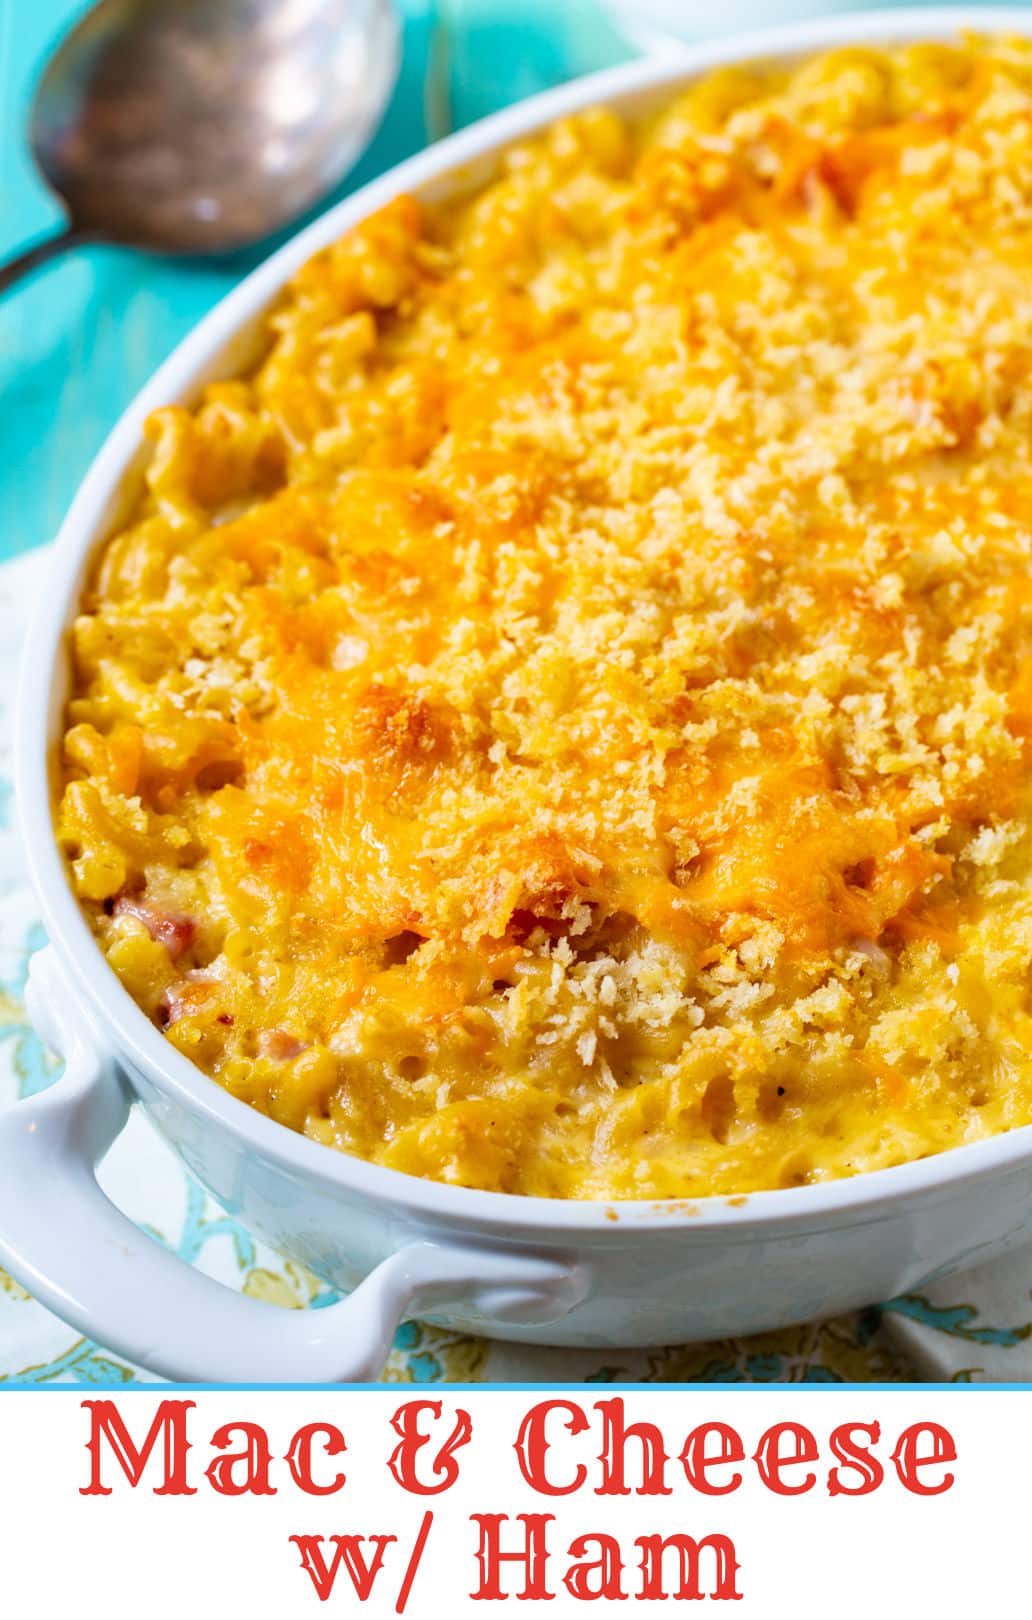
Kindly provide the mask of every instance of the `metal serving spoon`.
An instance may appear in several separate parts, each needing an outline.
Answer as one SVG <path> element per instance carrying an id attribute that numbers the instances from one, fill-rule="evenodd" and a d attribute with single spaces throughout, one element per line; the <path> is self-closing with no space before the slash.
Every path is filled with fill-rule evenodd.
<path id="1" fill-rule="evenodd" d="M 367 143 L 390 95 L 398 66 L 398 27 L 389 0 L 101 0 L 60 43 L 37 88 L 30 121 L 30 140 L 37 166 L 67 207 L 69 223 L 56 234 L 29 246 L 0 268 L 0 292 L 48 259 L 86 241 L 115 243 L 165 254 L 221 254 L 262 240 L 307 210 L 346 173 Z"/>

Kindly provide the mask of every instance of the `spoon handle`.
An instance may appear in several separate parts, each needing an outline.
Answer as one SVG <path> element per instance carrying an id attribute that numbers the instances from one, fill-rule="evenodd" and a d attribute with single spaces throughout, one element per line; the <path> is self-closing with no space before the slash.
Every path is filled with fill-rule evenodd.
<path id="1" fill-rule="evenodd" d="M 59 231 L 28 246 L 0 265 L 0 295 L 24 276 L 29 274 L 53 258 L 75 247 L 102 239 L 98 233 L 75 225 L 67 225 Z"/>

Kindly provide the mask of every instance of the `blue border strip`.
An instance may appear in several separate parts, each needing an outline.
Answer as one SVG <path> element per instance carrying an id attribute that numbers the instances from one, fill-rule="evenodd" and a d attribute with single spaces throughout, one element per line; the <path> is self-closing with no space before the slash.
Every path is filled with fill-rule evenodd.
<path id="1" fill-rule="evenodd" d="M 873 1392 L 990 1391 L 995 1392 L 1032 1391 L 1032 1382 L 962 1381 L 892 1382 L 818 1382 L 802 1381 L 740 1382 L 622 1382 L 602 1385 L 596 1382 L 560 1383 L 440 1383 L 416 1385 L 405 1382 L 320 1384 L 194 1384 L 133 1382 L 128 1384 L 56 1383 L 40 1384 L 10 1380 L 0 1383 L 0 1396 L 11 1391 L 123 1397 L 140 1393 L 161 1394 L 172 1399 L 184 1394 L 232 1392 L 375 1393 L 393 1394 L 400 1399 L 409 1391 L 412 1397 L 433 1398 L 458 1393 L 506 1392 L 556 1394 L 578 1391 L 602 1398 L 607 1393 L 639 1392 L 644 1393 L 668 1392 L 722 1394 L 758 1393 L 783 1395 L 789 1392 Z"/>

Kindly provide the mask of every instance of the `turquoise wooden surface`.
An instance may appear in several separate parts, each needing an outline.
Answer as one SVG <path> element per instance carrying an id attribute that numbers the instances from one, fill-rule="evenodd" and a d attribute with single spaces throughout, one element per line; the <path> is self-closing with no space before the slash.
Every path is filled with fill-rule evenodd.
<path id="1" fill-rule="evenodd" d="M 10 293 L 0 305 L 0 560 L 52 538 L 82 475 L 111 425 L 155 367 L 207 309 L 269 251 L 268 246 L 230 261 L 165 262 L 104 247 L 79 251 Z M 443 26 L 449 39 L 447 88 L 452 122 L 459 125 L 572 75 L 609 64 L 628 52 L 590 0 L 444 0 L 405 0 L 405 46 L 400 83 L 379 134 L 339 194 L 353 188 L 426 143 L 426 72 L 434 30 Z M 61 211 L 33 169 L 24 134 L 33 83 L 51 45 L 84 8 L 81 0 L 0 0 L 0 256 L 56 224 Z"/>

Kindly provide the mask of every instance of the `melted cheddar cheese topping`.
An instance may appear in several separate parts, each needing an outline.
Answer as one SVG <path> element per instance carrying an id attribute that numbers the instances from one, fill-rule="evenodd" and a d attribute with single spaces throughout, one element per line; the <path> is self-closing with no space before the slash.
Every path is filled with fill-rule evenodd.
<path id="1" fill-rule="evenodd" d="M 76 891 L 114 971 L 175 1046 L 233 1094 L 317 1141 L 422 1177 L 521 1194 L 603 1199 L 679 1197 L 800 1185 L 898 1163 L 1032 1121 L 1032 46 L 1005 40 L 826 54 L 789 72 L 726 70 L 701 81 L 640 130 L 593 110 L 506 154 L 493 182 L 447 209 L 400 198 L 303 268 L 269 316 L 263 358 L 248 378 L 211 385 L 197 408 L 159 410 L 148 424 L 154 450 L 131 522 L 105 544 L 76 620 L 58 830 Z"/>

